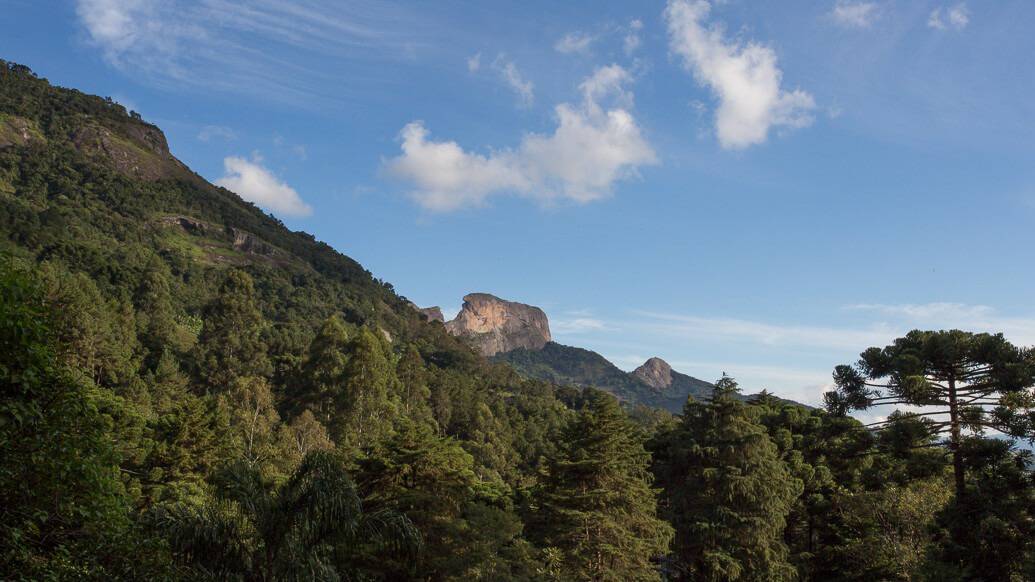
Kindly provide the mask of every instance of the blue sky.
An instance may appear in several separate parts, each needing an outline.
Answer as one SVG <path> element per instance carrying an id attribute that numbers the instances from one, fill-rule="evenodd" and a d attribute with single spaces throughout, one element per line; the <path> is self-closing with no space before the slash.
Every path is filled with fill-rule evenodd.
<path id="1" fill-rule="evenodd" d="M 763 388 L 816 404 L 835 364 L 852 361 L 861 350 L 917 326 L 1002 331 L 1018 344 L 1034 345 L 1035 96 L 1035 2 L 852 1 L 460 2 L 415 3 L 248 0 L 90 0 L 66 1 L 4 0 L 0 57 L 27 65 L 57 84 L 112 97 L 164 128 L 174 154 L 205 176 L 268 208 L 293 228 L 315 233 L 418 303 L 456 311 L 465 292 L 484 291 L 545 308 L 559 342 L 595 349 L 627 370 L 657 354 L 684 372 L 709 380 L 730 372 L 749 390 Z"/>

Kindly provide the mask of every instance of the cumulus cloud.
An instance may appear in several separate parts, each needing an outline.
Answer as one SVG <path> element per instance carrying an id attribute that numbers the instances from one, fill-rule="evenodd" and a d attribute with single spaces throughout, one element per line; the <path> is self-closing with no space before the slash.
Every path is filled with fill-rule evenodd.
<path id="1" fill-rule="evenodd" d="M 563 54 L 571 54 L 575 53 L 588 54 L 593 43 L 597 37 L 589 34 L 576 31 L 566 34 L 556 42 L 554 46 L 555 50 Z"/>
<path id="2" fill-rule="evenodd" d="M 838 0 L 835 5 L 830 14 L 834 21 L 843 26 L 853 28 L 869 28 L 880 14 L 880 9 L 877 3 L 848 0 Z"/>
<path id="3" fill-rule="evenodd" d="M 813 120 L 811 113 L 815 106 L 814 97 L 802 90 L 786 91 L 781 88 L 782 72 L 778 66 L 775 52 L 770 48 L 754 42 L 743 44 L 727 41 L 722 25 L 707 26 L 705 22 L 712 6 L 705 0 L 670 0 L 665 12 L 671 50 L 682 58 L 684 65 L 700 83 L 711 89 L 720 102 L 715 115 L 716 133 L 722 148 L 739 149 L 765 142 L 771 128 L 779 126 L 797 128 L 809 125 Z"/>
<path id="4" fill-rule="evenodd" d="M 491 151 L 481 154 L 467 151 L 454 141 L 433 141 L 422 121 L 415 121 L 404 127 L 400 135 L 402 154 L 384 162 L 386 173 L 413 184 L 412 198 L 423 207 L 435 211 L 449 211 L 483 204 L 491 194 L 512 193 L 546 202 L 564 200 L 586 203 L 608 195 L 615 182 L 634 175 L 640 166 L 656 163 L 656 157 L 629 109 L 633 97 L 624 87 L 632 77 L 618 65 L 599 68 L 579 86 L 584 97 L 579 104 L 563 103 L 555 107 L 557 126 L 551 134 L 526 134 L 517 148 Z"/>
<path id="5" fill-rule="evenodd" d="M 466 60 L 468 71 L 472 73 L 478 72 L 481 66 L 481 53 L 477 53 L 471 56 Z"/>
<path id="6" fill-rule="evenodd" d="M 959 3 L 952 7 L 948 8 L 939 7 L 934 9 L 930 14 L 928 21 L 928 26 L 938 30 L 962 30 L 968 26 L 970 20 L 969 11 L 964 3 Z"/>
<path id="7" fill-rule="evenodd" d="M 312 208 L 302 200 L 298 192 L 280 180 L 271 172 L 261 165 L 261 159 L 257 158 L 250 160 L 240 157 L 226 157 L 224 161 L 225 175 L 214 183 L 236 193 L 242 198 L 272 212 L 292 216 L 309 216 L 312 212 Z"/>

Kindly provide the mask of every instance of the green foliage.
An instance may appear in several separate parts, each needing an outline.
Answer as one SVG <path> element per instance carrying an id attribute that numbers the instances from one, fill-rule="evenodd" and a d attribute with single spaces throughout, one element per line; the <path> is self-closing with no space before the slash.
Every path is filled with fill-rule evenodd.
<path id="1" fill-rule="evenodd" d="M 228 390 L 237 379 L 250 376 L 262 377 L 270 375 L 272 370 L 263 336 L 267 324 L 258 307 L 252 278 L 245 272 L 238 270 L 230 270 L 220 288 L 218 295 L 205 310 L 204 324 L 199 342 L 199 360 L 203 368 L 202 380 L 215 391 Z"/>
<path id="2" fill-rule="evenodd" d="M 156 526 L 168 532 L 175 557 L 204 575 L 224 579 L 267 580 L 335 580 L 348 576 L 350 565 L 337 559 L 336 553 L 362 542 L 402 550 L 413 549 L 419 545 L 419 538 L 405 519 L 388 512 L 366 513 L 341 460 L 328 453 L 315 452 L 308 455 L 288 481 L 276 488 L 271 487 L 258 472 L 244 465 L 232 466 L 221 475 L 218 496 L 201 506 L 179 505 L 158 512 L 155 517 Z"/>
<path id="3" fill-rule="evenodd" d="M 644 437 L 626 417 L 612 396 L 596 391 L 587 393 L 586 406 L 563 433 L 561 451 L 549 464 L 539 495 L 541 535 L 544 545 L 559 549 L 559 567 L 564 579 L 583 580 L 660 580 L 656 561 L 663 556 L 672 537 L 672 527 L 656 516 L 658 490 L 651 488 L 652 477 L 649 471 L 650 457 L 643 445 Z"/>
<path id="4" fill-rule="evenodd" d="M 6 259 L 0 259 L 0 388 L 4 397 L 0 403 L 0 532 L 0 576 L 6 579 L 30 579 L 84 577 L 101 578 L 123 572 L 130 567 L 119 554 L 133 545 L 125 539 L 130 527 L 128 508 L 130 500 L 119 478 L 119 457 L 111 422 L 122 414 L 123 400 L 99 386 L 58 357 L 65 351 L 53 331 L 60 318 L 46 302 L 43 287 Z"/>
<path id="5" fill-rule="evenodd" d="M 724 378 L 709 402 L 691 401 L 677 417 L 686 393 L 704 396 L 711 385 L 677 374 L 669 390 L 656 391 L 591 352 L 550 344 L 542 352 L 516 351 L 486 362 L 349 258 L 191 173 L 168 153 L 161 131 L 109 100 L 51 86 L 21 66 L 0 61 L 0 134 L 28 131 L 0 147 L 0 252 L 18 258 L 0 264 L 0 573 L 3 579 L 295 579 L 552 580 L 721 579 L 1032 579 L 1035 575 L 1031 460 L 997 441 L 977 437 L 992 425 L 1015 437 L 1035 438 L 1035 394 L 1031 389 L 1035 352 L 1015 348 L 997 335 L 917 331 L 885 348 L 865 351 L 861 365 L 836 368 L 832 412 L 870 406 L 886 399 L 945 405 L 949 379 L 956 380 L 958 439 L 937 440 L 945 421 L 933 416 L 893 413 L 887 426 L 864 426 L 850 418 L 797 406 L 766 394 L 744 397 Z M 946 452 L 957 453 L 964 494 L 946 504 Z M 629 417 L 611 397 L 572 386 L 590 384 L 622 393 Z M 650 434 L 655 483 L 643 442 Z"/>
<path id="6" fill-rule="evenodd" d="M 777 448 L 757 418 L 757 411 L 733 397 L 738 387 L 730 377 L 723 377 L 717 384 L 709 402 L 687 401 L 681 424 L 671 432 L 660 437 L 654 447 L 657 452 L 656 471 L 668 494 L 666 512 L 675 529 L 673 575 L 679 580 L 791 580 L 796 572 L 788 560 L 788 550 L 782 537 L 787 517 L 803 486 L 780 459 Z"/>

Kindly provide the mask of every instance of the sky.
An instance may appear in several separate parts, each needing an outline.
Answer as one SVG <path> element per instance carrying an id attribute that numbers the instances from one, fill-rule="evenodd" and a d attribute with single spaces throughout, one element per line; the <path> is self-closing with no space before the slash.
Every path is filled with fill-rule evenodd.
<path id="1" fill-rule="evenodd" d="M 577 2 L 386 2 L 330 0 L 2 0 L 0 57 L 27 65 L 54 84 L 111 97 L 164 129 L 174 154 L 198 172 L 354 258 L 417 304 L 458 311 L 464 294 L 477 291 L 540 306 L 549 314 L 555 341 L 596 350 L 626 370 L 658 355 L 681 371 L 709 381 L 729 372 L 748 392 L 763 388 L 811 404 L 820 403 L 834 367 L 913 328 L 1000 331 L 1019 345 L 1035 345 L 1035 96 L 1035 3 L 1023 0 L 949 2 L 892 0 Z"/>

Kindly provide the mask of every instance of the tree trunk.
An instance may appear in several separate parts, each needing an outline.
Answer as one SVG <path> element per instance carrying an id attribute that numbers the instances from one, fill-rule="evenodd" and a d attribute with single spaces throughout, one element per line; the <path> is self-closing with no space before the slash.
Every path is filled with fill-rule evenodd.
<path id="1" fill-rule="evenodd" d="M 954 377 L 950 377 L 948 381 L 949 391 L 949 398 L 951 437 L 950 447 L 952 451 L 956 494 L 957 501 L 961 500 L 965 493 L 965 480 L 962 453 L 961 448 L 961 431 L 960 431 L 956 384 Z"/>

